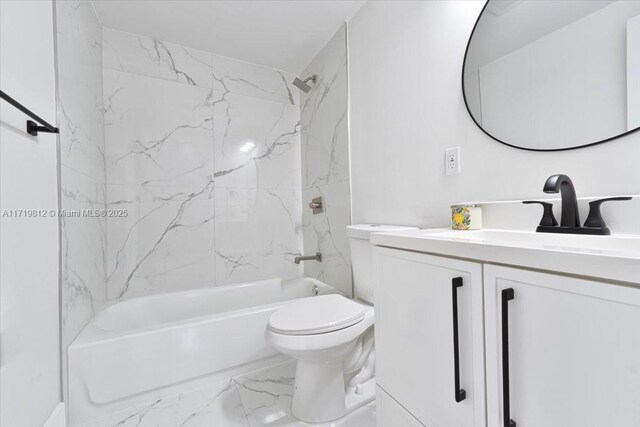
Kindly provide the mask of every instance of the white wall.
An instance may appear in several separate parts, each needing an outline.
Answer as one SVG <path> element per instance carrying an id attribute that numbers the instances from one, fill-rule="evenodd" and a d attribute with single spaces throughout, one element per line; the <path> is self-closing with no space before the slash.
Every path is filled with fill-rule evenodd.
<path id="1" fill-rule="evenodd" d="M 58 284 L 58 217 L 10 217 L 0 214 L 0 425 L 10 427 L 41 427 L 60 400 Z M 51 1 L 1 1 L 0 9 L 0 88 L 54 125 L 56 120 L 53 11 Z M 57 206 L 57 136 L 43 133 L 34 138 L 25 133 L 26 116 L 0 100 L 0 211 L 19 209 L 55 210 Z"/>
<path id="2" fill-rule="evenodd" d="M 633 134 L 607 144 L 573 151 L 549 153 L 532 153 L 504 146 L 487 137 L 475 125 L 466 111 L 461 90 L 461 69 L 468 36 L 483 5 L 482 1 L 442 1 L 428 2 L 372 1 L 366 4 L 350 22 L 350 66 L 352 185 L 354 222 L 383 222 L 424 226 L 447 226 L 449 222 L 449 205 L 467 200 L 500 200 L 543 197 L 542 187 L 546 178 L 553 173 L 565 173 L 572 177 L 580 197 L 639 192 L 640 134 Z M 460 145 L 462 175 L 444 176 L 444 149 Z"/>
<path id="3" fill-rule="evenodd" d="M 632 18 L 627 21 L 627 91 L 627 125 L 628 129 L 632 129 L 640 127 L 640 15 Z"/>
<path id="4" fill-rule="evenodd" d="M 532 148 L 572 147 L 606 139 L 627 132 L 627 21 L 629 17 L 640 14 L 640 2 L 615 2 L 527 45 L 480 67 L 478 75 L 481 97 L 481 122 L 487 131 L 501 140 Z M 629 53 L 636 57 L 637 51 Z"/>
<path id="5" fill-rule="evenodd" d="M 476 70 L 481 66 L 504 56 L 511 52 L 529 44 L 582 18 L 610 4 L 613 0 L 593 0 L 585 1 L 563 0 L 553 0 L 549 1 L 533 1 L 517 2 L 505 13 L 497 15 L 493 14 L 489 7 L 478 24 L 466 61 L 466 65 L 469 70 Z M 479 104 L 479 98 L 477 72 L 473 73 L 466 72 L 465 77 L 465 86 L 467 90 L 467 101 L 471 110 L 478 118 Z M 506 33 L 510 37 L 503 37 Z"/>

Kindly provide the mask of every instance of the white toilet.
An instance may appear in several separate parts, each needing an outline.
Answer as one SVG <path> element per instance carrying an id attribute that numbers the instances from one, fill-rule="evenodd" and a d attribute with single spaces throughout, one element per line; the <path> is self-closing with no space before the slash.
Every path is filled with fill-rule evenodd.
<path id="1" fill-rule="evenodd" d="M 325 422 L 335 420 L 372 401 L 375 395 L 374 367 L 375 359 L 373 332 L 374 317 L 373 300 L 374 293 L 372 249 L 369 239 L 371 233 L 407 229 L 412 227 L 377 225 L 348 225 L 347 232 L 350 244 L 354 284 L 354 301 L 338 294 L 324 295 L 302 299 L 287 305 L 271 315 L 265 334 L 266 341 L 281 352 L 297 359 L 296 375 L 292 407 L 292 414 L 304 422 Z"/>

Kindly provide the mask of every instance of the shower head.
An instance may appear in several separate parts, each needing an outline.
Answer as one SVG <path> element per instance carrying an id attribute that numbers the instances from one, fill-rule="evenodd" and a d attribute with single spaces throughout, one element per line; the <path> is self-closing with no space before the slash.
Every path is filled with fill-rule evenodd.
<path id="1" fill-rule="evenodd" d="M 304 81 L 297 77 L 294 79 L 293 84 L 305 93 L 309 92 L 311 88 L 307 83 L 309 81 L 313 82 L 315 84 L 317 80 L 317 75 L 315 74 L 305 79 Z"/>

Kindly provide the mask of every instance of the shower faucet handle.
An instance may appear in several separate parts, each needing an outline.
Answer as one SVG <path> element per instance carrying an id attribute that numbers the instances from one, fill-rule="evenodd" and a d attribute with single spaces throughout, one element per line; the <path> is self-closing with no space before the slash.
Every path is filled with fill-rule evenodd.
<path id="1" fill-rule="evenodd" d="M 311 202 L 310 202 L 308 206 L 312 209 L 313 214 L 323 213 L 324 209 L 322 198 L 320 195 L 319 197 L 313 198 Z"/>

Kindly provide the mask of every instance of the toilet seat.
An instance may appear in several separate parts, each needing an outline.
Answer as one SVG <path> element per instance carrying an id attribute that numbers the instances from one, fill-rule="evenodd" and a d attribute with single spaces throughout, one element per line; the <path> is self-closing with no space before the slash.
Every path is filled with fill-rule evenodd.
<path id="1" fill-rule="evenodd" d="M 365 307 L 365 314 L 362 320 L 348 327 L 330 332 L 304 335 L 283 334 L 275 331 L 270 327 L 265 328 L 265 338 L 268 343 L 286 354 L 298 359 L 303 358 L 310 358 L 329 359 L 329 353 L 335 353 L 337 349 L 346 345 L 355 340 L 369 328 L 373 326 L 374 322 L 374 311 L 373 307 Z"/>
<path id="2" fill-rule="evenodd" d="M 334 332 L 355 325 L 364 319 L 367 310 L 361 305 L 343 296 L 333 294 L 307 298 L 291 303 L 278 310 L 269 318 L 268 329 L 276 333 L 286 335 L 314 335 Z"/>

